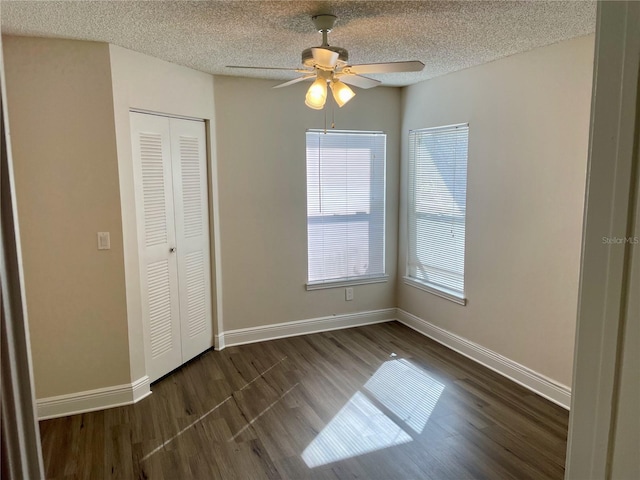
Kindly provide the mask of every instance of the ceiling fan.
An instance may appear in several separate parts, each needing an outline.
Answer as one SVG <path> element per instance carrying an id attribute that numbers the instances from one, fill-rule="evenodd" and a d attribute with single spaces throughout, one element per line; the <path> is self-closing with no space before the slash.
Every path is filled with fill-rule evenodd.
<path id="1" fill-rule="evenodd" d="M 274 88 L 285 87 L 306 80 L 314 80 L 306 94 L 305 103 L 308 107 L 315 109 L 322 109 L 326 101 L 328 85 L 338 106 L 341 107 L 354 97 L 355 93 L 348 85 L 365 89 L 375 87 L 382 82 L 378 80 L 366 77 L 362 74 L 410 72 L 419 72 L 426 66 L 420 60 L 352 65 L 348 65 L 348 51 L 341 47 L 332 46 L 328 44 L 328 33 L 333 29 L 337 16 L 330 14 L 321 14 L 311 17 L 316 28 L 322 35 L 322 45 L 318 47 L 307 48 L 302 53 L 302 67 L 296 69 L 273 67 L 229 66 L 227 68 L 238 68 L 294 71 L 302 74 L 302 76 L 275 86 Z"/>

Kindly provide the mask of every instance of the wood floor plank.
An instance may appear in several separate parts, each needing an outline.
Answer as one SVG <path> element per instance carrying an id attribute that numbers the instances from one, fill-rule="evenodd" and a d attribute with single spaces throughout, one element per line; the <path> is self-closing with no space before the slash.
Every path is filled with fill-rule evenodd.
<path id="1" fill-rule="evenodd" d="M 477 479 L 559 479 L 563 478 L 568 420 L 568 412 L 516 384 L 400 324 L 394 322 L 226 348 L 223 352 L 208 351 L 152 385 L 153 394 L 134 405 L 40 422 L 45 469 L 48 479 L 237 479 L 295 480 L 398 479 L 444 480 Z"/>

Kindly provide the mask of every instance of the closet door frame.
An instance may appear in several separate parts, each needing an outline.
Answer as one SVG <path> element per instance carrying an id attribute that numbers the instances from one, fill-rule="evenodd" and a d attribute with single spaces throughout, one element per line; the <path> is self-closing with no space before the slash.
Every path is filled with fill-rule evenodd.
<path id="1" fill-rule="evenodd" d="M 140 275 L 141 302 L 146 370 L 151 382 L 155 381 L 212 346 L 214 342 L 212 307 L 211 250 L 209 221 L 210 197 L 208 177 L 206 124 L 205 120 L 142 111 L 130 110 L 135 191 Z M 150 122 L 151 129 L 162 133 L 162 151 L 167 235 L 166 244 L 153 246 L 153 252 L 148 252 L 144 207 L 144 178 L 141 166 L 141 159 L 136 152 L 140 150 L 140 136 L 135 129 L 145 130 L 145 122 Z M 169 275 L 171 334 L 171 348 L 160 356 L 155 357 L 150 320 L 153 313 L 150 304 L 148 268 L 150 261 L 158 261 L 158 257 L 169 266 Z M 185 198 L 182 184 L 186 178 L 187 187 L 197 181 L 199 187 L 189 193 L 200 195 L 200 210 L 194 219 L 192 207 L 189 215 L 192 232 L 195 219 L 200 227 L 200 235 L 185 235 Z M 198 140 L 190 146 L 197 145 L 197 178 L 193 179 L 194 156 L 189 154 L 189 141 L 186 157 L 181 149 L 181 139 Z M 197 323 L 194 328 L 192 320 L 194 309 L 188 304 L 194 297 L 205 303 L 195 309 Z M 178 132 L 171 132 L 172 127 Z M 183 175 L 185 167 L 187 175 Z"/>

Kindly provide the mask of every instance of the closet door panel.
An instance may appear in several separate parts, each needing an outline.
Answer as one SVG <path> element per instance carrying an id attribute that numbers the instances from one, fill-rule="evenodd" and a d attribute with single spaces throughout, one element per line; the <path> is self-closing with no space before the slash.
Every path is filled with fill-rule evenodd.
<path id="1" fill-rule="evenodd" d="M 180 286 L 180 303 L 182 359 L 184 363 L 213 345 L 210 265 L 208 195 L 205 122 L 171 119 L 171 150 L 173 161 L 173 180 L 178 268 L 178 282 Z"/>
<path id="2" fill-rule="evenodd" d="M 143 322 L 146 340 L 145 351 L 148 373 L 151 381 L 156 380 L 180 365 L 182 361 L 177 257 L 174 249 L 176 244 L 173 196 L 173 179 L 169 119 L 164 117 L 130 113 L 134 171 L 140 264 L 142 307 Z"/>

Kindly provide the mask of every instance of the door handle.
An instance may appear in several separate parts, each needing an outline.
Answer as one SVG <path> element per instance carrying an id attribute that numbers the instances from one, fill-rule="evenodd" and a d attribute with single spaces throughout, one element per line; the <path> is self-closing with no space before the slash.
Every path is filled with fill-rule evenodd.
<path id="1" fill-rule="evenodd" d="M 176 250 L 176 248 L 174 247 L 170 247 L 169 251 L 170 253 L 174 253 Z"/>

